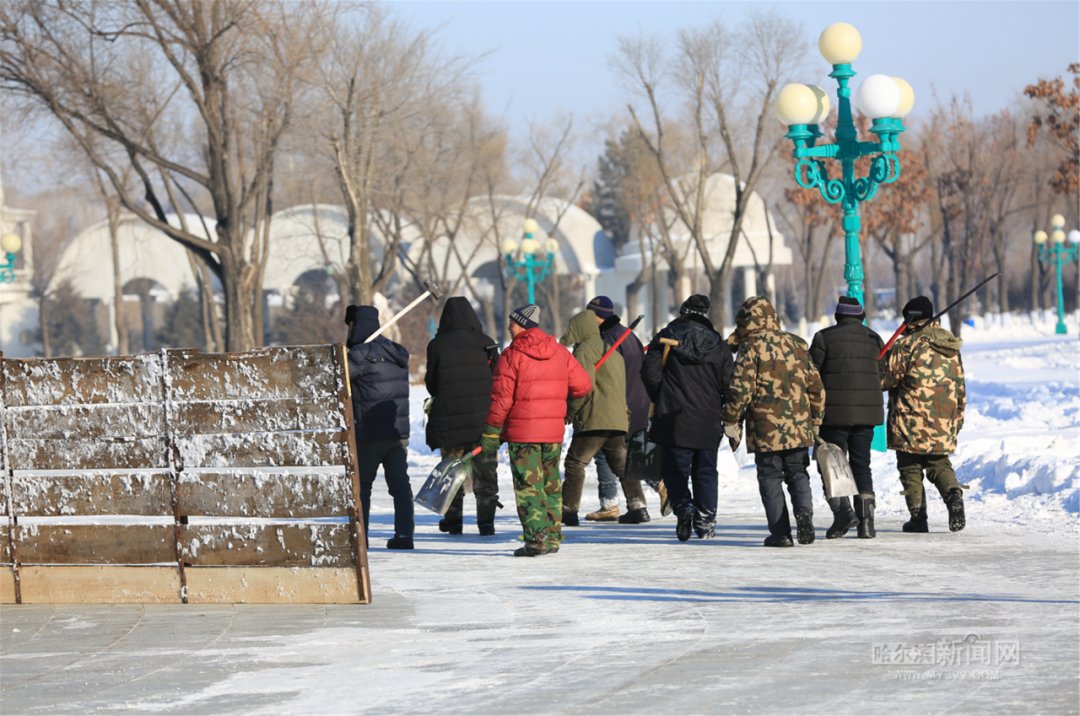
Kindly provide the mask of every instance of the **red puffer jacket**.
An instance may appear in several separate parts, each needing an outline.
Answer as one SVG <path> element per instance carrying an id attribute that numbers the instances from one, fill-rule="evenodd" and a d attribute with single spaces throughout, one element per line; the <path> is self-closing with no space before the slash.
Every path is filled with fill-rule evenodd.
<path id="1" fill-rule="evenodd" d="M 561 443 L 563 439 L 568 398 L 580 398 L 592 391 L 592 384 L 586 372 L 574 357 L 551 336 L 535 327 L 520 333 L 500 357 L 493 375 L 491 406 L 486 422 L 494 427 L 500 427 L 503 441 L 515 443 Z"/>

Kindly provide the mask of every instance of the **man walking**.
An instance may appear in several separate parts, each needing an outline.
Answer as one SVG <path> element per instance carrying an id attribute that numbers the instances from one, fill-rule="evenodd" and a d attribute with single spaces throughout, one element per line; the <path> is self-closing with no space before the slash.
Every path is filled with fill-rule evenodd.
<path id="1" fill-rule="evenodd" d="M 426 436 L 429 447 L 440 450 L 443 458 L 461 457 L 478 445 L 490 404 L 493 363 L 497 358 L 497 343 L 483 333 L 479 319 L 468 300 L 463 297 L 450 297 L 444 306 L 436 336 L 428 344 L 425 383 L 432 400 L 426 427 Z M 482 536 L 495 535 L 494 520 L 498 503 L 497 462 L 495 455 L 482 453 L 472 460 L 473 488 L 476 500 L 476 519 L 479 532 Z M 463 532 L 464 485 L 454 496 L 445 516 L 439 523 L 440 531 L 455 535 Z"/>
<path id="2" fill-rule="evenodd" d="M 815 538 L 812 516 L 812 498 L 807 471 L 809 452 L 823 418 L 825 395 L 820 376 L 810 360 L 805 341 L 781 330 L 774 308 L 766 298 L 757 296 L 748 299 L 738 311 L 734 341 L 738 346 L 735 373 L 723 414 L 725 431 L 734 450 L 741 437 L 741 424 L 745 414 L 747 451 L 754 453 L 760 492 L 770 533 L 764 544 L 770 547 L 792 547 L 790 520 L 781 484 L 787 484 L 796 518 L 797 538 L 800 544 L 811 544 Z"/>
<path id="3" fill-rule="evenodd" d="M 705 539 L 714 537 L 718 493 L 717 452 L 724 431 L 720 416 L 733 370 L 732 352 L 708 318 L 710 300 L 702 295 L 693 295 L 682 304 L 679 316 L 657 334 L 651 342 L 643 365 L 642 376 L 649 395 L 656 405 L 650 434 L 653 441 L 662 447 L 661 456 L 662 473 L 671 504 L 677 516 L 676 534 L 679 541 L 688 541 L 693 530 L 699 538 Z"/>
<path id="4" fill-rule="evenodd" d="M 581 399 L 571 401 L 570 412 L 574 428 L 573 437 L 565 459 L 565 479 L 562 490 L 563 506 L 562 522 L 567 526 L 576 526 L 580 523 L 578 513 L 585 477 L 585 468 L 599 452 L 603 452 L 608 464 L 617 476 L 625 475 L 626 447 L 625 437 L 628 425 L 628 413 L 626 399 L 626 373 L 622 356 L 615 351 L 599 369 L 595 368 L 605 351 L 596 314 L 586 309 L 572 317 L 562 343 L 572 348 L 574 356 L 592 381 L 593 390 Z M 636 515 L 638 523 L 649 520 L 640 481 L 632 481 L 626 485 L 629 514 Z"/>
<path id="5" fill-rule="evenodd" d="M 950 531 L 961 531 L 966 524 L 962 490 L 948 456 L 956 450 L 958 432 L 963 428 L 966 397 L 965 377 L 960 352 L 962 341 L 933 320 L 934 308 L 929 298 L 920 295 L 906 304 L 903 310 L 904 322 L 909 325 L 884 358 L 882 388 L 889 391 L 888 447 L 896 451 L 897 464 L 911 518 L 903 527 L 904 532 L 928 533 L 928 523 L 923 475 L 936 486 L 948 510 Z"/>
<path id="6" fill-rule="evenodd" d="M 561 543 L 562 496 L 559 471 L 559 462 L 567 412 L 567 400 L 585 397 L 593 387 L 589 377 L 575 358 L 552 337 L 539 329 L 540 308 L 531 303 L 511 311 L 508 328 L 513 339 L 496 364 L 492 385 L 491 406 L 481 438 L 481 445 L 486 453 L 495 454 L 501 440 L 507 441 L 518 513 L 523 526 L 525 543 L 513 555 L 530 557 L 557 552 Z"/>
<path id="7" fill-rule="evenodd" d="M 382 466 L 389 491 L 394 501 L 394 535 L 387 543 L 388 549 L 413 549 L 414 520 L 413 495 L 407 471 L 407 455 L 409 431 L 409 404 L 408 351 L 382 335 L 365 344 L 365 340 L 379 328 L 378 310 L 371 305 L 347 306 L 345 321 L 350 326 L 347 341 L 349 370 L 358 456 L 358 468 L 365 535 L 369 522 L 371 492 L 378 469 Z"/>
<path id="8" fill-rule="evenodd" d="M 826 396 L 824 416 L 820 430 L 820 439 L 845 449 L 859 493 L 855 499 L 854 512 L 849 497 L 829 498 L 828 503 L 833 514 L 833 524 L 826 531 L 826 539 L 840 538 L 856 525 L 859 538 L 875 538 L 874 518 L 875 498 L 871 468 L 871 446 L 875 426 L 883 422 L 884 414 L 880 392 L 879 355 L 883 344 L 879 335 L 862 323 L 866 314 L 857 298 L 840 296 L 834 314 L 836 325 L 821 330 L 813 337 L 809 355 L 820 373 Z"/>
<path id="9" fill-rule="evenodd" d="M 640 480 L 635 480 L 624 488 L 628 512 L 621 516 L 619 512 L 618 493 L 620 478 L 624 484 L 628 482 L 626 468 L 619 475 L 613 470 L 602 450 L 594 456 L 597 472 L 600 509 L 585 516 L 588 521 L 617 521 L 624 524 L 637 524 L 649 521 Z M 631 333 L 617 345 L 616 352 L 621 356 L 625 370 L 626 402 L 629 413 L 629 425 L 626 435 L 626 439 L 647 428 L 651 404 L 641 376 L 641 368 L 644 361 L 644 347 L 635 334 Z M 619 341 L 630 330 L 622 325 L 610 298 L 602 295 L 593 298 L 585 307 L 596 316 L 605 352 Z M 640 509 L 635 509 L 633 503 L 640 492 Z"/>

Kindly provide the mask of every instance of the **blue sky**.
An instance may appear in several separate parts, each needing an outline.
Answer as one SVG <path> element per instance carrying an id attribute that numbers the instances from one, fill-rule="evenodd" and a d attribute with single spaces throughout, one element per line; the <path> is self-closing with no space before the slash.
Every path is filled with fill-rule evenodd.
<path id="1" fill-rule="evenodd" d="M 864 50 L 854 66 L 861 75 L 883 73 L 906 78 L 917 92 L 914 120 L 933 103 L 933 93 L 945 100 L 954 94 L 969 93 L 977 114 L 995 112 L 1013 103 L 1025 85 L 1039 78 L 1063 74 L 1068 63 L 1080 61 L 1080 2 L 895 2 L 790 2 L 768 3 L 734 2 L 418 2 L 401 0 L 388 3 L 397 14 L 422 28 L 440 27 L 438 35 L 446 51 L 476 56 L 487 53 L 474 68 L 491 112 L 505 117 L 516 136 L 523 136 L 529 122 L 544 122 L 562 112 L 572 112 L 580 130 L 599 126 L 617 109 L 625 106 L 625 95 L 608 63 L 618 36 L 654 32 L 669 34 L 681 28 L 699 26 L 719 18 L 736 23 L 754 7 L 769 7 L 802 24 L 820 75 L 800 79 L 823 84 L 829 69 L 816 50 L 816 39 L 824 27 L 835 21 L 848 21 L 861 30 Z"/>

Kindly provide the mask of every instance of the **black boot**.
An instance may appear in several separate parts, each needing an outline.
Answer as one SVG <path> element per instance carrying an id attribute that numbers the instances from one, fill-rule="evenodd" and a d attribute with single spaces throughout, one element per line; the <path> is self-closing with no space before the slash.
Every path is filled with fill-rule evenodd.
<path id="1" fill-rule="evenodd" d="M 477 498 L 477 523 L 480 536 L 491 536 L 495 535 L 494 521 L 495 517 L 496 509 L 499 505 L 497 498 Z"/>
<path id="2" fill-rule="evenodd" d="M 812 544 L 815 540 L 815 533 L 812 521 L 812 510 L 804 509 L 796 513 L 796 535 L 797 541 L 801 544 Z"/>
<path id="3" fill-rule="evenodd" d="M 966 521 L 963 500 L 963 494 L 961 488 L 952 488 L 948 493 L 946 500 L 945 500 L 949 515 L 949 530 L 955 532 L 963 530 L 966 525 Z"/>
<path id="4" fill-rule="evenodd" d="M 856 514 L 852 509 L 850 500 L 846 497 L 828 499 L 828 503 L 833 513 L 834 518 L 833 523 L 826 531 L 826 539 L 835 539 L 843 536 L 851 529 L 855 527 L 859 524 Z"/>
<path id="5" fill-rule="evenodd" d="M 453 535 L 460 535 L 463 531 L 463 525 L 459 514 L 456 521 L 449 516 L 445 517 L 439 521 L 438 528 L 440 532 L 447 533 Z"/>
<path id="6" fill-rule="evenodd" d="M 771 535 L 765 539 L 764 546 L 769 547 L 793 547 L 793 541 L 789 535 Z"/>
<path id="7" fill-rule="evenodd" d="M 691 505 L 684 505 L 677 513 L 676 535 L 679 541 L 688 541 L 692 533 L 695 511 Z"/>
<path id="8" fill-rule="evenodd" d="M 570 511 L 564 510 L 562 513 L 562 523 L 564 526 L 577 527 L 580 525 L 578 513 L 577 511 Z"/>
<path id="9" fill-rule="evenodd" d="M 414 549 L 413 538 L 406 536 L 397 536 L 396 536 L 388 540 L 386 545 L 388 549 L 403 550 L 410 550 Z"/>
<path id="10" fill-rule="evenodd" d="M 928 524 L 925 498 L 919 507 L 913 508 L 909 507 L 911 519 L 903 524 L 902 531 L 908 533 L 928 533 Z"/>
<path id="11" fill-rule="evenodd" d="M 651 518 L 645 507 L 628 510 L 628 511 L 618 517 L 618 523 L 623 524 L 638 524 L 650 522 Z"/>
<path id="12" fill-rule="evenodd" d="M 855 502 L 855 513 L 858 519 L 858 537 L 864 539 L 874 538 L 876 534 L 874 522 L 875 496 L 871 493 L 856 495 Z"/>
<path id="13" fill-rule="evenodd" d="M 699 539 L 711 539 L 715 537 L 715 521 L 712 519 L 705 519 L 700 517 L 694 519 L 694 529 L 695 533 Z"/>

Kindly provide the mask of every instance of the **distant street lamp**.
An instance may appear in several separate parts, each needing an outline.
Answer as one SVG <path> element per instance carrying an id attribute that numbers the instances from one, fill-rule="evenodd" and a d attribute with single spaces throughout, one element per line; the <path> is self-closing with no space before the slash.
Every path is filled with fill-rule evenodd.
<path id="1" fill-rule="evenodd" d="M 787 84 L 778 94 L 775 107 L 777 116 L 788 128 L 787 136 L 794 144 L 793 156 L 798 160 L 793 174 L 799 186 L 809 189 L 817 189 L 828 204 L 841 204 L 844 213 L 842 226 L 845 233 L 845 261 L 844 276 L 848 286 L 848 295 L 864 303 L 863 273 L 858 235 L 860 227 L 859 204 L 872 198 L 880 184 L 896 182 L 900 174 L 898 135 L 904 131 L 903 118 L 913 109 L 915 96 L 910 84 L 901 79 L 878 74 L 867 76 L 858 89 L 857 100 L 860 111 L 872 121 L 870 131 L 877 135 L 878 142 L 859 141 L 852 117 L 850 81 L 856 74 L 850 65 L 861 53 L 862 41 L 857 29 L 848 23 L 834 23 L 824 30 L 819 39 L 819 50 L 834 69 L 829 76 L 837 80 L 838 110 L 835 144 L 818 145 L 817 141 L 822 135 L 819 125 L 827 117 L 830 110 L 829 96 L 821 88 L 802 84 Z M 872 155 L 872 159 L 867 177 L 855 178 L 855 163 L 858 158 Z M 830 178 L 825 158 L 840 161 L 841 176 Z"/>
<path id="2" fill-rule="evenodd" d="M 15 281 L 15 263 L 17 255 L 22 247 L 22 240 L 20 236 L 13 233 L 9 233 L 0 238 L 0 250 L 4 255 L 5 262 L 0 264 L 0 283 L 11 283 Z"/>
<path id="3" fill-rule="evenodd" d="M 1039 260 L 1048 263 L 1053 259 L 1055 267 L 1057 292 L 1057 308 L 1058 320 L 1055 330 L 1056 334 L 1067 334 L 1067 329 L 1064 319 L 1064 301 L 1062 277 L 1063 261 L 1080 260 L 1080 231 L 1075 229 L 1069 232 L 1067 236 L 1064 230 L 1065 219 L 1060 213 L 1052 217 L 1051 221 L 1052 233 L 1048 236 L 1046 232 L 1041 230 L 1035 232 L 1033 236 L 1034 243 L 1038 246 Z M 1069 243 L 1066 247 L 1066 237 Z M 1048 239 L 1052 241 L 1048 246 Z"/>
<path id="4" fill-rule="evenodd" d="M 520 246 L 511 239 L 507 239 L 502 246 L 508 273 L 511 277 L 527 281 L 529 303 L 535 303 L 535 286 L 555 269 L 555 256 L 558 250 L 558 242 L 550 238 L 543 246 L 535 236 L 539 229 L 538 223 L 530 218 L 524 222 L 522 240 Z"/>

